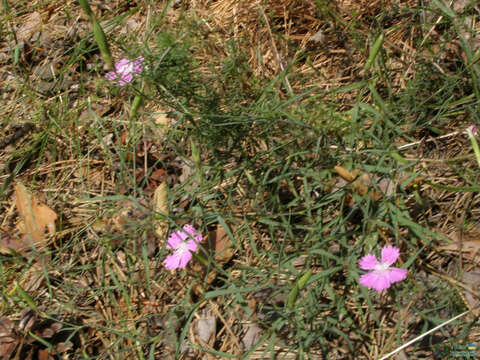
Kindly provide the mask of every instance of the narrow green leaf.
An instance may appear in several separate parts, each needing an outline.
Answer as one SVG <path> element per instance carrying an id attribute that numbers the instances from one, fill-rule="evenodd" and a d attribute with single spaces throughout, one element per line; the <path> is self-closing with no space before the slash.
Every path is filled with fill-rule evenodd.
<path id="1" fill-rule="evenodd" d="M 294 285 L 288 296 L 288 298 L 286 306 L 289 309 L 293 309 L 296 299 L 297 298 L 299 289 L 297 285 Z"/>
<path id="2" fill-rule="evenodd" d="M 16 66 L 17 66 L 19 62 L 20 52 L 20 48 L 18 44 L 17 44 L 15 48 L 14 53 L 13 65 Z"/>
<path id="3" fill-rule="evenodd" d="M 455 17 L 455 13 L 446 5 L 440 0 L 433 0 L 433 2 L 444 14 L 445 15 L 451 18 L 453 18 Z"/>
<path id="4" fill-rule="evenodd" d="M 93 17 L 94 16 L 92 11 L 89 5 L 87 0 L 78 0 L 80 5 L 89 18 Z"/>
<path id="5" fill-rule="evenodd" d="M 138 110 L 140 107 L 142 103 L 142 96 L 138 95 L 136 95 L 132 103 L 131 109 L 130 112 L 130 119 L 134 119 L 136 117 Z"/>
<path id="6" fill-rule="evenodd" d="M 103 58 L 108 68 L 113 70 L 114 66 L 113 63 L 113 59 L 110 51 L 108 45 L 106 37 L 104 32 L 102 28 L 95 17 L 89 5 L 87 0 L 79 0 L 80 5 L 89 18 L 91 23 L 92 23 L 94 36 Z"/>
<path id="7" fill-rule="evenodd" d="M 28 331 L 28 335 L 48 348 L 49 350 L 54 351 L 54 347 L 46 340 L 34 333 L 30 331 Z"/>
<path id="8" fill-rule="evenodd" d="M 460 187 L 454 186 L 450 186 L 432 183 L 428 181 L 426 183 L 430 185 L 435 188 L 446 190 L 454 192 L 480 192 L 480 186 Z"/>
<path id="9" fill-rule="evenodd" d="M 310 269 L 299 279 L 297 283 L 298 287 L 300 290 L 303 289 L 306 284 L 311 277 L 312 275 L 312 270 Z"/>
<path id="10" fill-rule="evenodd" d="M 384 34 L 383 36 L 383 32 L 376 40 L 371 49 L 370 50 L 369 56 L 365 65 L 364 70 L 367 72 L 373 63 L 381 47 L 383 40 Z"/>
<path id="11" fill-rule="evenodd" d="M 317 281 L 322 278 L 327 277 L 343 269 L 343 266 L 336 266 L 336 267 L 326 270 L 312 276 L 311 281 L 313 283 Z"/>
<path id="12" fill-rule="evenodd" d="M 480 151 L 478 143 L 477 143 L 475 134 L 473 132 L 472 126 L 467 129 L 467 132 L 472 144 L 472 148 L 473 148 L 476 159 L 479 166 L 480 168 Z"/>
<path id="13" fill-rule="evenodd" d="M 21 286 L 17 284 L 16 288 L 16 292 L 19 294 L 32 310 L 36 311 L 37 313 L 41 313 L 36 305 L 32 299 L 25 291 Z"/>
<path id="14" fill-rule="evenodd" d="M 201 162 L 201 158 L 197 147 L 194 141 L 192 139 L 190 143 L 191 146 L 192 158 L 194 162 L 197 167 L 200 167 Z"/>
<path id="15" fill-rule="evenodd" d="M 102 55 L 104 60 L 108 67 L 108 68 L 112 69 L 114 68 L 112 55 L 111 54 L 106 37 L 106 36 L 102 28 L 96 19 L 92 18 L 93 26 L 93 31 L 95 39 Z"/>
<path id="16" fill-rule="evenodd" d="M 403 157 L 398 153 L 394 151 L 392 151 L 391 153 L 390 151 L 390 156 L 395 160 L 400 163 L 405 165 L 414 164 L 412 163 Z"/>
<path id="17" fill-rule="evenodd" d="M 294 286 L 289 294 L 287 302 L 287 308 L 289 309 L 293 309 L 299 290 L 301 290 L 306 284 L 311 277 L 312 275 L 312 270 L 310 269 L 298 280 Z"/>
<path id="18" fill-rule="evenodd" d="M 356 82 L 352 84 L 343 86 L 330 91 L 331 94 L 336 94 L 344 92 L 347 92 L 361 88 L 367 85 L 367 82 L 363 80 L 362 81 Z"/>

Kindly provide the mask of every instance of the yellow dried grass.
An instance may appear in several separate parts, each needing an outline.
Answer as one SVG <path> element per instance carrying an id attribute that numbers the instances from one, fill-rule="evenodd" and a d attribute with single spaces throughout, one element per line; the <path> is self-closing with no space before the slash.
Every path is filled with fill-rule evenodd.
<path id="1" fill-rule="evenodd" d="M 291 80 L 291 86 L 296 90 L 306 86 L 317 86 L 325 90 L 357 81 L 362 75 L 362 71 L 369 49 L 368 43 L 372 19 L 383 11 L 393 8 L 394 4 L 406 7 L 413 1 L 407 0 L 399 4 L 390 0 L 364 1 L 351 1 L 347 0 L 325 3 L 329 10 L 322 14 L 315 0 L 300 1 L 296 0 L 267 0 L 261 1 L 214 0 L 203 2 L 193 2 L 192 8 L 201 18 L 206 19 L 211 31 L 215 31 L 220 41 L 224 44 L 230 39 L 234 39 L 244 53 L 248 55 L 248 62 L 255 76 L 271 78 L 278 75 L 289 66 L 295 66 L 295 72 L 301 76 L 311 75 L 307 84 Z M 384 47 L 394 50 L 401 55 L 389 59 L 391 68 L 395 69 L 392 79 L 393 83 L 400 88 L 404 86 L 406 71 L 413 74 L 412 64 L 415 58 L 416 50 L 413 45 L 413 28 L 408 34 L 406 24 L 410 17 L 397 17 L 395 25 L 385 30 Z M 365 51 L 361 52 L 352 42 L 352 32 L 360 34 L 366 40 Z M 290 86 L 287 78 L 287 88 Z"/>

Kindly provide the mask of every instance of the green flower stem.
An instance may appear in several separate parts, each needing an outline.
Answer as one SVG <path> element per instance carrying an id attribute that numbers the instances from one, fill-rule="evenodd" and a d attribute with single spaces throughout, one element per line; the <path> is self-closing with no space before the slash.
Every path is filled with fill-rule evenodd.
<path id="1" fill-rule="evenodd" d="M 109 68 L 113 70 L 114 68 L 113 60 L 104 31 L 96 19 L 93 19 L 93 30 L 95 38 L 105 62 Z"/>
<path id="2" fill-rule="evenodd" d="M 209 265 L 209 261 L 202 256 L 196 253 L 192 253 L 192 257 L 206 267 L 210 266 Z"/>
<path id="3" fill-rule="evenodd" d="M 194 141 L 192 139 L 191 144 L 191 146 L 192 158 L 197 169 L 196 176 L 198 175 L 200 179 L 200 184 L 203 188 L 204 183 L 204 179 L 203 174 L 201 170 L 201 158 L 197 147 L 196 146 Z"/>
<path id="4" fill-rule="evenodd" d="M 287 304 L 288 305 L 286 305 L 288 309 L 293 309 L 299 290 L 303 289 L 303 288 L 306 284 L 312 275 L 312 270 L 310 269 L 299 279 L 290 292 L 288 297 Z"/>
<path id="5" fill-rule="evenodd" d="M 376 40 L 371 48 L 369 55 L 369 56 L 365 65 L 364 70 L 365 72 L 369 70 L 373 63 L 381 48 L 381 47 L 383 40 L 384 34 L 383 36 L 383 32 Z"/>
<path id="6" fill-rule="evenodd" d="M 27 304 L 30 308 L 36 312 L 41 316 L 47 316 L 45 313 L 38 308 L 33 300 L 22 287 L 18 284 L 17 285 L 15 290 L 20 296 Z"/>
<path id="7" fill-rule="evenodd" d="M 92 23 L 94 36 L 103 58 L 108 68 L 112 70 L 114 69 L 113 59 L 109 48 L 105 33 L 95 17 L 89 5 L 87 0 L 79 0 L 80 5 L 87 15 Z"/>
<path id="8" fill-rule="evenodd" d="M 466 131 L 471 141 L 474 152 L 477 162 L 480 168 L 480 151 L 479 146 L 476 140 L 475 134 L 473 134 L 472 127 L 468 127 Z"/>
<path id="9" fill-rule="evenodd" d="M 94 15 L 89 5 L 87 0 L 79 0 L 80 5 L 90 19 L 93 17 L 94 17 Z"/>
<path id="10" fill-rule="evenodd" d="M 140 107 L 142 103 L 142 96 L 140 95 L 136 95 L 132 103 L 130 111 L 130 119 L 131 119 L 135 118 Z"/>

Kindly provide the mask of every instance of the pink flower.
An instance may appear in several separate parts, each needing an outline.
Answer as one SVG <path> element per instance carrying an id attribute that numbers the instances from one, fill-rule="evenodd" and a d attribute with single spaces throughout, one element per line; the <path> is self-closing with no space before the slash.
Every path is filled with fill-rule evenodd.
<path id="1" fill-rule="evenodd" d="M 471 137 L 477 136 L 479 135 L 479 131 L 476 125 L 472 125 L 466 129 L 466 131 L 470 138 Z"/>
<path id="2" fill-rule="evenodd" d="M 192 257 L 192 252 L 197 251 L 198 245 L 202 240 L 202 234 L 196 234 L 196 231 L 194 227 L 190 225 L 185 225 L 182 230 L 174 231 L 167 240 L 167 248 L 174 250 L 173 254 L 167 257 L 163 262 L 166 268 L 170 270 L 185 267 Z"/>
<path id="3" fill-rule="evenodd" d="M 360 284 L 366 287 L 374 289 L 377 291 L 382 291 L 389 288 L 394 283 L 405 279 L 407 274 L 407 270 L 398 268 L 390 267 L 399 257 L 399 249 L 393 246 L 385 246 L 381 252 L 381 261 L 378 261 L 374 255 L 368 254 L 361 258 L 358 263 L 362 270 L 374 270 L 366 274 L 365 274 L 360 277 Z"/>
<path id="4" fill-rule="evenodd" d="M 120 86 L 122 86 L 132 81 L 134 75 L 140 74 L 143 70 L 143 66 L 144 58 L 140 57 L 133 61 L 129 61 L 128 59 L 123 59 L 119 61 L 119 62 L 115 64 L 115 71 L 110 72 L 105 75 L 105 78 L 112 81 L 117 80 Z"/>

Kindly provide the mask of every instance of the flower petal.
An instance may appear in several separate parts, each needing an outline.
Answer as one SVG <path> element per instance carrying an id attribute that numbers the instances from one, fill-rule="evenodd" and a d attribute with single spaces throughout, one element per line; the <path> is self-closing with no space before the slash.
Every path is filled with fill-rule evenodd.
<path id="1" fill-rule="evenodd" d="M 129 66 L 130 62 L 128 59 L 121 59 L 120 61 L 115 64 L 115 69 L 117 73 L 120 73 L 124 71 L 127 66 Z"/>
<path id="2" fill-rule="evenodd" d="M 190 239 L 192 239 L 192 237 L 197 244 L 203 241 L 203 237 L 200 233 L 199 235 L 196 230 L 192 225 L 188 224 L 183 227 L 183 231 L 187 234 Z M 195 247 L 194 252 L 196 249 Z"/>
<path id="3" fill-rule="evenodd" d="M 131 82 L 133 78 L 133 75 L 130 73 L 125 73 L 127 74 L 122 74 L 121 79 L 120 81 L 119 79 L 119 83 L 121 86 L 120 82 L 127 83 Z"/>
<path id="4" fill-rule="evenodd" d="M 183 228 L 184 232 L 185 232 L 189 235 L 193 236 L 195 234 L 196 230 L 192 225 L 188 224 L 186 225 L 184 225 Z"/>
<path id="5" fill-rule="evenodd" d="M 180 231 L 176 231 L 172 233 L 171 234 L 167 240 L 167 247 L 171 249 L 177 249 L 180 244 L 184 241 L 184 239 L 181 235 L 181 233 Z"/>
<path id="6" fill-rule="evenodd" d="M 372 272 L 365 274 L 360 277 L 360 284 L 369 288 L 375 289 L 377 291 L 382 291 L 390 287 L 391 283 L 386 272 L 382 272 L 372 271 Z"/>
<path id="7" fill-rule="evenodd" d="M 168 269 L 171 270 L 176 269 L 180 267 L 180 258 L 174 254 L 173 254 L 169 256 L 163 261 L 164 266 Z"/>
<path id="8" fill-rule="evenodd" d="M 197 241 L 193 240 L 188 240 L 187 242 L 187 246 L 188 250 L 192 251 L 193 252 L 197 251 L 198 247 L 198 245 Z"/>
<path id="9" fill-rule="evenodd" d="M 105 76 L 106 79 L 109 80 L 115 80 L 117 76 L 115 72 L 108 72 Z"/>
<path id="10" fill-rule="evenodd" d="M 398 258 L 400 253 L 399 249 L 395 247 L 390 245 L 383 248 L 382 251 L 381 258 L 381 262 L 388 265 L 389 266 L 393 264 Z"/>
<path id="11" fill-rule="evenodd" d="M 143 65 L 144 57 L 139 57 L 134 61 L 130 61 L 127 59 L 122 59 L 115 64 L 115 71 L 108 73 L 105 77 L 109 80 L 117 80 L 119 85 L 123 86 L 132 81 L 135 75 L 140 74 L 143 70 Z"/>
<path id="12" fill-rule="evenodd" d="M 184 268 L 190 260 L 192 257 L 192 256 L 191 252 L 187 250 L 188 251 L 184 251 L 179 257 L 179 268 Z"/>
<path id="13" fill-rule="evenodd" d="M 137 74 L 141 73 L 143 71 L 143 67 L 142 62 L 143 62 L 143 58 L 142 57 L 142 61 L 138 60 L 136 60 L 133 64 L 132 71 Z"/>
<path id="14" fill-rule="evenodd" d="M 366 255 L 360 259 L 358 263 L 360 268 L 363 270 L 373 270 L 378 263 L 378 262 L 377 258 L 373 255 L 372 254 L 368 254 Z"/>
<path id="15" fill-rule="evenodd" d="M 195 236 L 194 239 L 197 243 L 201 243 L 203 239 L 203 236 L 200 234 L 199 234 Z"/>
<path id="16" fill-rule="evenodd" d="M 388 278 L 391 284 L 392 283 L 393 283 L 404 280 L 405 279 L 407 275 L 407 271 L 406 269 L 396 268 L 390 268 L 387 273 L 388 273 Z"/>

